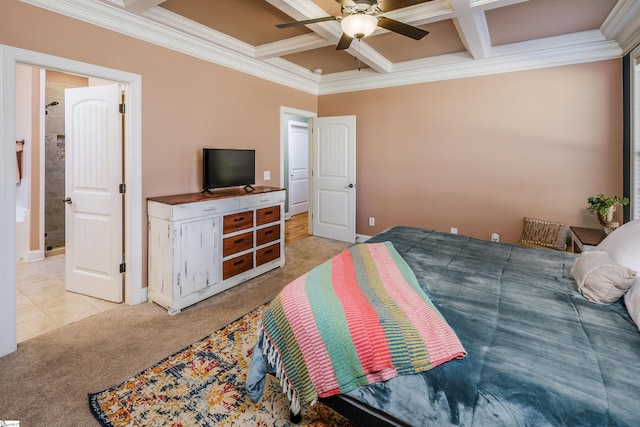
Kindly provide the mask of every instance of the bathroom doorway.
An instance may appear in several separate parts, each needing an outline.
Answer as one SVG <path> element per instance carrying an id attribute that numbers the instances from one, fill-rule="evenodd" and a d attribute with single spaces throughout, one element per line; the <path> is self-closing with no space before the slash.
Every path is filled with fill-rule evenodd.
<path id="1" fill-rule="evenodd" d="M 117 306 L 117 304 L 68 291 L 65 265 L 68 257 L 67 251 L 69 242 L 65 242 L 66 228 L 66 210 L 70 208 L 65 205 L 67 173 L 65 166 L 67 159 L 65 105 L 65 91 L 72 88 L 85 88 L 93 86 L 115 85 L 110 81 L 20 65 L 21 72 L 40 76 L 40 101 L 34 103 L 39 104 L 41 133 L 39 147 L 31 147 L 24 156 L 25 174 L 19 185 L 21 191 L 31 195 L 32 200 L 38 199 L 40 224 L 44 224 L 44 235 L 40 237 L 42 251 L 38 250 L 29 257 L 29 262 L 19 255 L 16 268 L 17 338 L 19 342 Z M 35 226 L 28 230 L 16 230 L 16 248 L 19 241 L 28 237 L 29 232 L 38 233 Z M 37 145 L 37 137 L 29 138 L 28 131 L 24 138 Z M 17 130 L 24 132 L 20 125 L 21 115 L 18 111 Z M 33 185 L 32 176 L 41 176 L 38 185 Z M 17 91 L 17 96 L 21 96 L 22 89 Z"/>
<path id="2" fill-rule="evenodd" d="M 134 305 L 146 301 L 146 292 L 142 285 L 142 236 L 140 230 L 144 229 L 142 183 L 142 76 L 134 73 L 77 61 L 4 45 L 0 45 L 0 93 L 4 94 L 0 99 L 0 127 L 3 131 L 0 135 L 0 158 L 10 159 L 15 156 L 15 141 L 20 140 L 17 125 L 17 106 L 20 100 L 16 95 L 19 78 L 18 67 L 22 64 L 43 69 L 53 69 L 76 75 L 92 76 L 122 83 L 126 88 L 127 107 L 125 116 L 124 149 L 125 166 L 124 177 L 127 187 L 124 211 L 125 230 L 124 238 L 126 270 L 123 274 L 125 291 L 125 304 Z M 0 283 L 4 284 L 0 289 L 0 357 L 15 351 L 17 347 L 16 326 L 16 238 L 0 241 Z M 17 211 L 14 207 L 18 194 L 15 184 L 15 169 L 7 161 L 0 164 L 4 191 L 0 191 L 0 234 L 13 237 L 18 228 Z M 36 227 L 38 231 L 29 237 L 28 254 L 44 256 L 44 242 L 37 242 L 44 234 L 44 224 L 40 224 L 36 214 L 34 221 L 30 221 L 29 228 Z M 32 204 L 33 210 L 39 209 L 38 203 Z M 37 109 L 45 103 L 37 103 Z M 32 212 L 24 217 L 35 216 Z M 29 129 L 33 128 L 33 123 L 29 123 Z M 45 133 L 43 129 L 38 135 Z"/>

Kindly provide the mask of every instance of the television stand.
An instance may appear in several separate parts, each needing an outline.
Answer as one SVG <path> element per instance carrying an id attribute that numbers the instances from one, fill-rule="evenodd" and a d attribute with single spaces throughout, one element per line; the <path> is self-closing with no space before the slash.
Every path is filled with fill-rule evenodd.
<path id="1" fill-rule="evenodd" d="M 171 314 L 176 314 L 186 307 L 283 265 L 285 261 L 284 244 L 284 212 L 285 190 L 273 187 L 256 186 L 255 191 L 250 192 L 238 187 L 217 190 L 210 194 L 197 193 L 147 198 L 148 228 L 148 299 L 164 307 Z"/>
<path id="2" fill-rule="evenodd" d="M 255 191 L 255 188 L 251 185 L 246 185 L 242 188 L 246 191 L 248 191 L 249 188 L 251 191 Z"/>

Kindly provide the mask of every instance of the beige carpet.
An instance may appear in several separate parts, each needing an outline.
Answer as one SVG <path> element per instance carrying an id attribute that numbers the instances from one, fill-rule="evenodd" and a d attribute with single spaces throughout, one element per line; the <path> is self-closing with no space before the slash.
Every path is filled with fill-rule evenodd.
<path id="1" fill-rule="evenodd" d="M 132 307 L 124 305 L 19 344 L 17 351 L 0 359 L 0 419 L 21 420 L 21 426 L 89 426 L 98 424 L 89 411 L 87 394 L 105 389 L 116 384 L 224 326 L 273 297 L 290 281 L 350 246 L 346 243 L 313 237 L 286 246 L 286 262 L 284 267 L 272 271 L 190 307 L 175 316 L 168 315 L 166 310 L 152 303 L 146 303 Z"/>

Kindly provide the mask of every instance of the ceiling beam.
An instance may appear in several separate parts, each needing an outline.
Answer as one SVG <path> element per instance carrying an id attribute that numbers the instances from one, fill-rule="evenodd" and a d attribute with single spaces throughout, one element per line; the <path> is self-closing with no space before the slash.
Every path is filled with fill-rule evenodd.
<path id="1" fill-rule="evenodd" d="M 103 3 L 115 5 L 131 13 L 139 14 L 147 10 L 157 6 L 167 0 L 99 0 Z"/>
<path id="2" fill-rule="evenodd" d="M 315 33 L 310 33 L 274 42 L 261 45 L 256 47 L 254 57 L 260 59 L 264 59 L 288 55 L 304 51 L 325 47 L 334 44 Z"/>

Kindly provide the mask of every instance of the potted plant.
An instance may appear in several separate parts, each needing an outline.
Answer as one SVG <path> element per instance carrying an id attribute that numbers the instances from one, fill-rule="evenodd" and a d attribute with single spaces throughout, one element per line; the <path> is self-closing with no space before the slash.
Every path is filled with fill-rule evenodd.
<path id="1" fill-rule="evenodd" d="M 611 197 L 606 196 L 602 193 L 588 198 L 588 205 L 589 203 L 588 211 L 592 213 L 596 213 L 601 224 L 604 224 L 612 221 L 615 210 L 617 205 L 626 205 L 629 203 L 629 199 L 625 197 L 621 198 L 617 196 Z"/>

